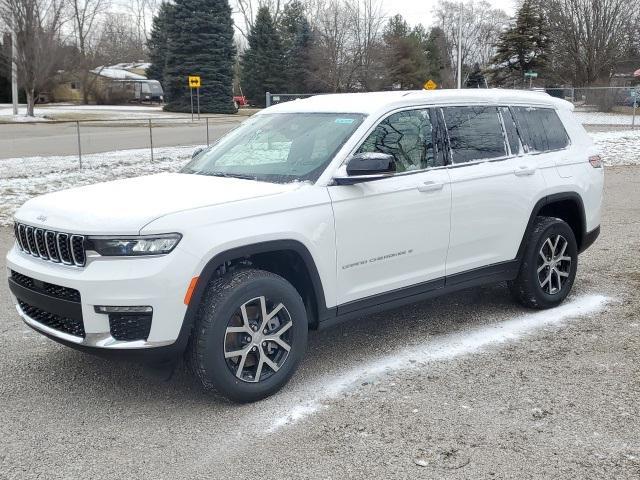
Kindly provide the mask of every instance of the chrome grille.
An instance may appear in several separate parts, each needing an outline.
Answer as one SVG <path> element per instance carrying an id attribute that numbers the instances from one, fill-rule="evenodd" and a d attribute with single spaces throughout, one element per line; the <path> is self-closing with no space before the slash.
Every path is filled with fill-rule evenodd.
<path id="1" fill-rule="evenodd" d="M 14 224 L 14 230 L 17 246 L 24 252 L 33 256 L 49 261 L 62 264 L 81 267 L 85 265 L 86 259 L 84 236 L 48 230 L 18 223 Z"/>

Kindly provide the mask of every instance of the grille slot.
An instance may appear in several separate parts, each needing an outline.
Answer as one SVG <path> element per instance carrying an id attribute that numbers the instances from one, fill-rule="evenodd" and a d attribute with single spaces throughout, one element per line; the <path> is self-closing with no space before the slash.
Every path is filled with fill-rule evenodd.
<path id="1" fill-rule="evenodd" d="M 86 266 L 85 236 L 53 231 L 17 223 L 14 226 L 14 232 L 18 248 L 24 252 L 47 261 L 80 267 Z"/>
<path id="2" fill-rule="evenodd" d="M 35 241 L 38 254 L 42 258 L 48 261 L 49 257 L 47 253 L 44 238 L 44 230 L 38 227 L 35 231 Z"/>
<path id="3" fill-rule="evenodd" d="M 85 338 L 85 332 L 83 322 L 82 320 L 68 318 L 57 315 L 28 304 L 18 298 L 18 302 L 21 309 L 26 315 L 37 322 L 56 330 L 78 337 Z"/>
<path id="4" fill-rule="evenodd" d="M 15 282 L 24 287 L 37 292 L 45 293 L 50 296 L 61 299 L 78 303 L 81 302 L 80 292 L 78 290 L 53 284 L 47 282 L 39 281 L 15 271 L 11 270 L 11 277 Z"/>
<path id="5" fill-rule="evenodd" d="M 37 252 L 36 242 L 35 241 L 34 228 L 30 226 L 27 226 L 26 229 L 27 244 L 28 244 L 29 253 L 34 256 L 39 256 Z"/>

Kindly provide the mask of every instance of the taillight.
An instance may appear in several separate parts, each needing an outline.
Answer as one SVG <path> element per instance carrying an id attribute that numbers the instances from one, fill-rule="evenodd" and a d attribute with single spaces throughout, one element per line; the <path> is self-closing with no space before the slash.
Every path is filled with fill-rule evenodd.
<path id="1" fill-rule="evenodd" d="M 603 165 L 601 156 L 599 155 L 593 155 L 589 157 L 589 162 L 593 168 L 602 168 Z"/>

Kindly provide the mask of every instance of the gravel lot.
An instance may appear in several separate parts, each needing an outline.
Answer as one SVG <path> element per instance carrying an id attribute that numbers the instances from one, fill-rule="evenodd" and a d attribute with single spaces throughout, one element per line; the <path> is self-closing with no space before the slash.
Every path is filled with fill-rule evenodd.
<path id="1" fill-rule="evenodd" d="M 640 478 L 640 166 L 608 168 L 602 236 L 582 257 L 574 292 L 563 307 L 543 314 L 531 313 L 513 305 L 503 285 L 467 291 L 355 321 L 327 331 L 311 334 L 308 356 L 291 384 L 276 396 L 256 404 L 240 406 L 228 404 L 202 393 L 181 367 L 169 381 L 160 381 L 136 365 L 110 362 L 64 348 L 27 329 L 17 317 L 4 282 L 0 286 L 0 478 L 339 478 Z M 11 247 L 10 229 L 0 228 L 0 252 Z"/>

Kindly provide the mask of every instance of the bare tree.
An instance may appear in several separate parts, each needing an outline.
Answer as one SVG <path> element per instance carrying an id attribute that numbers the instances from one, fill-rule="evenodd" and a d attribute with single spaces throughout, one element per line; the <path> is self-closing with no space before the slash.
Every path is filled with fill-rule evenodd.
<path id="1" fill-rule="evenodd" d="M 134 22 L 136 31 L 138 38 L 138 42 L 146 44 L 149 40 L 150 26 L 152 19 L 158 8 L 160 1 L 158 0 L 127 0 L 125 4 L 126 8 Z"/>
<path id="2" fill-rule="evenodd" d="M 26 92 L 27 102 L 27 115 L 34 116 L 35 95 L 49 86 L 51 77 L 61 56 L 61 50 L 60 31 L 65 22 L 64 11 L 64 0 L 0 0 L 0 18 L 15 31 L 18 56 L 17 61 L 19 73 L 19 83 Z"/>
<path id="3" fill-rule="evenodd" d="M 97 59 L 95 44 L 97 40 L 97 25 L 100 17 L 106 12 L 110 5 L 110 0 L 71 0 L 71 12 L 73 24 L 73 31 L 75 42 L 80 58 L 79 72 L 82 86 L 83 103 L 87 104 L 89 101 L 89 96 L 95 85 L 97 76 L 91 74 L 91 70 L 96 67 Z"/>
<path id="4" fill-rule="evenodd" d="M 630 48 L 638 27 L 638 13 L 640 9 L 640 0 L 546 0 L 547 16 L 551 21 L 554 69 L 558 72 L 562 80 L 568 81 L 576 85 L 608 84 L 618 61 L 622 59 Z"/>
<path id="5" fill-rule="evenodd" d="M 477 63 L 481 67 L 486 67 L 490 62 L 491 58 L 495 52 L 495 48 L 500 32 L 509 21 L 509 17 L 504 11 L 494 8 L 486 1 L 471 0 L 463 3 L 462 26 L 462 64 L 469 66 Z M 441 0 L 435 10 L 436 25 L 442 29 L 446 38 L 446 43 L 451 47 L 446 53 L 449 63 L 454 66 L 457 62 L 458 43 L 458 33 L 460 2 L 448 0 Z M 457 73 L 453 71 L 454 77 L 450 83 L 455 83 Z"/>
<path id="6" fill-rule="evenodd" d="M 384 64 L 382 44 L 382 32 L 385 19 L 381 11 L 381 4 L 379 0 L 358 0 L 357 2 L 350 4 L 352 24 L 354 31 L 355 62 L 358 69 L 357 75 L 360 88 L 366 91 L 377 90 L 380 86 L 384 77 L 383 72 Z"/>
<path id="7" fill-rule="evenodd" d="M 314 46 L 311 57 L 312 75 L 311 84 L 323 91 L 337 92 L 350 90 L 353 85 L 356 64 L 353 53 L 352 20 L 348 6 L 342 0 L 326 0 L 315 5 L 316 11 L 311 16 L 315 39 Z"/>
<path id="8" fill-rule="evenodd" d="M 278 24 L 279 17 L 289 0 L 234 0 L 231 7 L 234 7 L 234 13 L 239 13 L 243 21 L 235 24 L 236 28 L 245 39 L 246 39 L 254 24 L 255 16 L 260 8 L 267 7 L 276 25 Z"/>
<path id="9" fill-rule="evenodd" d="M 145 58 L 146 52 L 146 43 L 143 38 L 140 38 L 140 33 L 137 25 L 132 24 L 130 15 L 123 13 L 110 13 L 105 15 L 104 19 L 101 23 L 99 32 L 95 48 L 96 54 L 101 63 L 105 62 L 110 64 L 124 62 L 135 62 Z"/>

